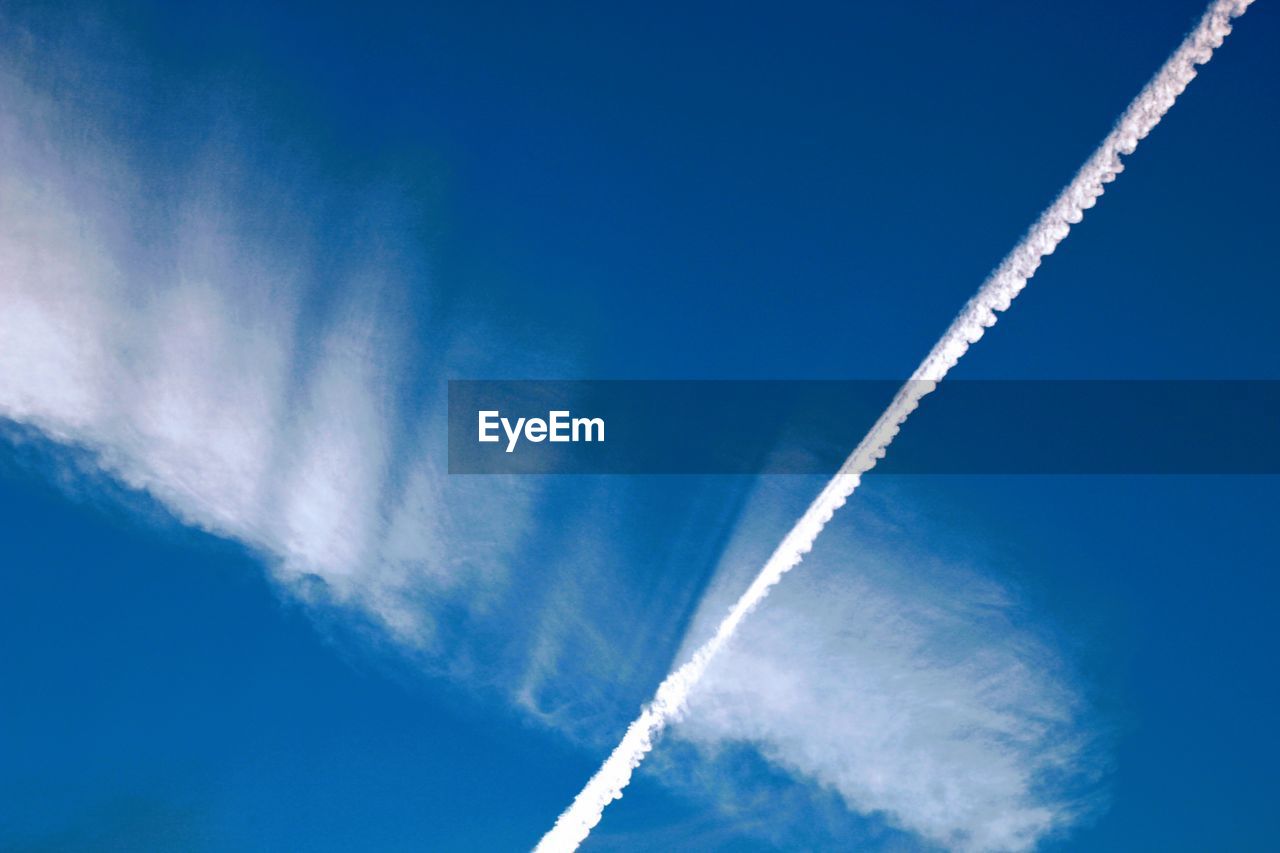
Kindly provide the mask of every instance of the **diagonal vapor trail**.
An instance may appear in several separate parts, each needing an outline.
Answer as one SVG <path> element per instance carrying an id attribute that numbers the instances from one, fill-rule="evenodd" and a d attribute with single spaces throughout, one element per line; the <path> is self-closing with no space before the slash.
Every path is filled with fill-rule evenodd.
<path id="1" fill-rule="evenodd" d="M 877 464 L 907 418 L 975 342 L 991 327 L 1036 271 L 1043 258 L 1052 252 L 1122 170 L 1121 156 L 1131 154 L 1165 114 L 1197 73 L 1195 66 L 1206 64 L 1231 30 L 1230 19 L 1242 15 L 1253 0 L 1215 0 L 1186 38 L 1120 117 L 1116 125 L 1070 183 L 972 297 L 852 453 L 774 551 L 752 583 L 731 608 L 711 638 L 660 684 L 653 699 L 630 725 L 619 744 L 535 848 L 535 853 L 574 851 L 601 819 L 608 804 L 619 797 L 667 724 L 681 713 L 689 696 L 707 668 L 742 623 L 786 573 L 799 564 L 830 519 L 859 485 L 861 476 Z"/>

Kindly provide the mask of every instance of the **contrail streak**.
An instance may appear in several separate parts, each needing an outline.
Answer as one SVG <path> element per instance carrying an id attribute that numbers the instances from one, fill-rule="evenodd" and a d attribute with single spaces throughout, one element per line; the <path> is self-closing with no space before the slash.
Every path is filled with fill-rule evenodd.
<path id="1" fill-rule="evenodd" d="M 991 327 L 1036 271 L 1043 257 L 1050 255 L 1123 168 L 1122 161 L 1157 124 L 1196 74 L 1195 65 L 1207 63 L 1231 29 L 1230 19 L 1241 15 L 1253 0 L 1215 0 L 1194 29 L 1125 111 L 1111 132 L 1070 183 L 972 297 L 860 443 L 774 551 L 752 583 L 731 608 L 711 638 L 660 684 L 653 699 L 630 725 L 620 743 L 535 848 L 544 853 L 575 850 L 600 820 L 608 804 L 619 797 L 667 724 L 681 713 L 691 692 L 713 659 L 785 574 L 800 563 L 830 519 L 859 485 L 860 477 L 877 464 L 909 415 L 976 341 Z"/>

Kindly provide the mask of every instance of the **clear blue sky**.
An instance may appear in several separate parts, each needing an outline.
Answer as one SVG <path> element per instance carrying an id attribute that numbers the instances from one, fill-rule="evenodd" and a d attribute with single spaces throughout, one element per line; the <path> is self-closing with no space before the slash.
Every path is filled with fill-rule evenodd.
<path id="1" fill-rule="evenodd" d="M 233 244 L 229 276 L 261 254 L 286 282 L 264 302 L 240 300 L 253 276 L 228 284 L 228 339 L 278 310 L 292 332 L 285 410 L 308 409 L 304 383 L 337 348 L 317 330 L 373 317 L 359 357 L 388 368 L 374 428 L 351 414 L 359 441 L 373 431 L 387 471 L 336 516 L 346 520 L 412 491 L 409 470 L 444 446 L 430 431 L 445 379 L 467 377 L 676 378 L 898 378 L 908 373 L 962 303 L 1079 165 L 1202 10 L 1198 0 L 1081 0 L 1057 3 L 528 4 L 258 4 L 2 4 L 7 63 L 66 112 L 49 133 L 61 157 L 29 155 L 68 186 L 99 186 L 79 209 L 121 271 L 146 270 L 150 289 L 191 275 L 205 244 L 172 236 L 194 209 L 221 223 L 209 245 Z M 446 492 L 432 523 L 431 582 L 360 581 L 362 564 L 312 563 L 307 529 L 218 514 L 203 485 L 165 476 L 132 408 L 72 430 L 76 450 L 7 409 L 0 478 L 5 534 L 0 593 L 0 848 L 18 850 L 505 850 L 530 848 L 587 778 L 683 646 L 735 543 L 754 556 L 778 524 L 752 520 L 751 483 L 731 478 L 569 478 L 494 486 L 470 519 L 466 493 Z M 886 513 L 918 556 L 960 561 L 1016 598 L 1008 629 L 1045 644 L 1085 711 L 1075 726 L 1093 744 L 1070 782 L 1089 814 L 1041 843 L 1050 850 L 1262 850 L 1278 839 L 1275 713 L 1275 477 L 925 477 L 871 478 L 858 524 Z M 998 378 L 1280 378 L 1275 258 L 1280 12 L 1260 0 L 1100 202 L 955 375 Z M 785 740 L 734 766 L 691 754 L 683 772 L 646 772 L 602 824 L 594 849 L 895 849 L 929 849 L 913 822 L 860 814 L 787 758 Z M 366 612 L 384 589 L 422 615 L 428 642 L 404 642 Z M 372 307 L 350 307 L 363 275 L 391 269 Z M 792 478 L 781 506 L 799 506 L 818 484 Z M 269 504 L 288 505 L 306 477 L 279 488 Z M 775 800 L 764 828 L 748 795 Z M 216 417 L 243 398 L 214 394 Z M 12 386 L 21 361 L 0 361 Z"/>

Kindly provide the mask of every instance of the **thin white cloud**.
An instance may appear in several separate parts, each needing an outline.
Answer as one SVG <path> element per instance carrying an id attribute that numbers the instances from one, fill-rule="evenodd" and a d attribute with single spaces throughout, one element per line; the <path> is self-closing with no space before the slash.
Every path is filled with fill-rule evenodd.
<path id="1" fill-rule="evenodd" d="M 903 530 L 919 526 L 919 518 L 878 535 L 886 520 L 877 512 L 866 510 L 831 527 L 806 561 L 806 571 L 778 588 L 708 670 L 672 734 L 698 747 L 711 762 L 723 747 L 747 743 L 778 768 L 838 794 L 851 812 L 880 816 L 887 824 L 952 850 L 1023 850 L 1076 821 L 1093 804 L 1088 785 L 1095 773 L 1092 722 L 1076 682 L 1047 642 L 1019 626 L 1017 599 L 1006 588 L 963 563 L 948 563 L 900 538 Z M 691 636 L 704 634 L 743 581 L 722 580 L 708 595 Z M 726 552 L 734 565 L 763 544 L 738 542 Z M 769 528 L 772 509 L 752 511 Z"/>
<path id="2" fill-rule="evenodd" d="M 294 213 L 319 206 L 299 200 L 287 177 L 246 179 L 249 169 L 217 139 L 216 121 L 194 162 L 147 172 L 105 130 L 111 119 L 80 103 L 66 109 L 45 93 L 35 69 L 45 66 L 15 52 L 0 62 L 0 134 L 6 153 L 0 167 L 0 415 L 92 452 L 102 468 L 133 488 L 149 492 L 184 522 L 242 541 L 266 557 L 286 585 L 318 577 L 331 600 L 363 607 L 399 639 L 417 646 L 428 641 L 427 577 L 451 560 L 446 527 L 487 498 L 476 484 L 424 483 L 422 470 L 432 462 L 417 423 L 440 415 L 403 409 L 405 324 L 390 295 L 404 286 L 395 267 L 372 249 L 319 255 L 305 235 L 312 223 Z M 525 496 L 493 481 L 487 497 L 501 500 L 510 523 L 488 532 L 508 542 L 519 538 Z M 355 231 L 397 227 L 369 211 L 353 209 L 343 227 Z M 335 280 L 319 302 L 312 278 L 337 255 L 341 263 L 324 271 Z M 277 205 L 268 233 L 261 233 L 266 205 Z M 470 488 L 469 500 L 454 500 L 454 488 Z M 31 39 L 17 39 L 39 56 Z"/>
<path id="3" fill-rule="evenodd" d="M 394 192 L 374 187 L 339 195 L 292 157 L 260 141 L 237 114 L 184 115 L 182 128 L 146 126 L 137 143 L 127 120 L 129 93 L 101 94 L 95 82 L 148 79 L 70 46 L 47 45 L 9 26 L 8 50 L 0 55 L 0 416 L 82 449 L 108 475 L 153 497 L 182 522 L 240 541 L 262 556 L 281 585 L 306 600 L 347 606 L 371 617 L 416 663 L 498 693 L 548 724 L 591 739 L 593 719 L 615 712 L 619 675 L 632 670 L 641 684 L 653 675 L 630 655 L 632 646 L 675 648 L 680 619 L 657 605 L 622 638 L 602 630 L 636 596 L 607 543 L 627 522 L 593 495 L 630 488 L 580 480 L 570 488 L 532 478 L 446 476 L 444 382 L 447 376 L 522 370 L 555 374 L 554 354 L 514 360 L 497 329 L 466 327 L 441 340 L 423 338 L 441 329 L 421 317 L 423 281 L 412 257 L 418 246 L 399 247 Z M 182 155 L 153 163 L 136 147 L 171 129 Z M 682 563 L 662 592 L 690 605 L 700 582 Z M 617 608 L 584 606 L 606 590 Z M 320 245 L 325 234 L 337 234 L 340 245 Z"/>

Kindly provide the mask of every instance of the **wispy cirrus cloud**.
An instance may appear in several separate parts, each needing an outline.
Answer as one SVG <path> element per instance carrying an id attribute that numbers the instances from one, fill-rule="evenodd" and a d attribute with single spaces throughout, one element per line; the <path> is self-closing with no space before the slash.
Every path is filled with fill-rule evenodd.
<path id="1" fill-rule="evenodd" d="M 681 617 L 667 610 L 672 600 L 690 608 L 704 576 L 673 554 L 668 580 L 639 593 L 611 547 L 629 525 L 608 503 L 672 507 L 636 484 L 446 475 L 444 384 L 449 375 L 563 370 L 560 355 L 518 351 L 481 318 L 433 319 L 434 291 L 415 211 L 394 186 L 363 173 L 335 182 L 307 139 L 279 141 L 249 97 L 216 80 L 166 81 L 162 98 L 145 60 L 103 25 L 70 24 L 38 35 L 2 18 L 7 47 L 0 60 L 0 354 L 0 417 L 82 450 L 100 471 L 154 498 L 182 522 L 248 545 L 289 593 L 369 619 L 418 664 L 496 694 L 549 725 L 592 739 L 598 719 L 613 717 L 618 696 L 642 687 L 665 660 L 636 660 L 634 637 L 606 635 L 601 626 L 624 612 L 635 635 L 666 649 L 678 645 Z M 643 619 L 633 616 L 627 603 L 654 597 Z"/>
<path id="2" fill-rule="evenodd" d="M 67 57 L 15 27 L 14 50 L 0 69 L 0 133 L 7 155 L 0 164 L 0 415 L 95 453 L 101 467 L 135 489 L 147 491 L 185 522 L 242 541 L 269 558 L 282 582 L 319 578 L 333 601 L 360 606 L 401 640 L 417 645 L 430 640 L 429 611 L 421 605 L 433 578 L 459 575 L 446 530 L 464 516 L 496 560 L 521 534 L 522 490 L 491 483 L 509 513 L 501 524 L 472 509 L 485 499 L 478 484 L 445 483 L 431 472 L 439 456 L 424 438 L 442 417 L 430 398 L 415 392 L 407 357 L 419 332 L 409 279 L 421 271 L 393 245 L 406 225 L 384 210 L 336 194 L 281 152 L 265 148 L 213 107 L 181 131 L 182 156 L 145 163 L 148 148 L 118 132 L 122 110 L 95 97 L 90 82 L 73 97 L 55 97 L 61 75 L 82 76 Z M 337 245 L 325 244 L 325 233 L 342 235 Z"/>
<path id="3" fill-rule="evenodd" d="M 902 535 L 931 523 L 880 501 L 835 523 L 806 560 L 807 571 L 781 585 L 710 668 L 672 734 L 713 762 L 728 749 L 748 745 L 778 769 L 837 795 L 848 809 L 947 849 L 1022 850 L 1072 825 L 1100 804 L 1101 734 L 1078 678 L 1048 639 L 1027 626 L 1038 622 L 1014 592 L 962 559 L 944 560 Z M 746 580 L 739 569 L 752 552 L 768 545 L 745 536 L 726 552 L 725 570 L 704 601 L 689 642 L 706 633 Z M 780 513 L 766 493 L 753 512 L 766 530 Z"/>

